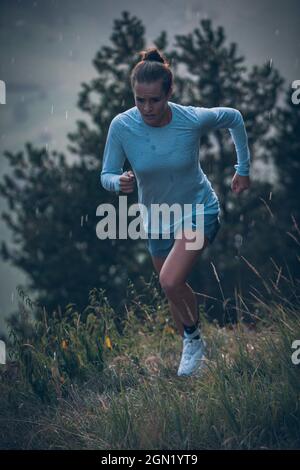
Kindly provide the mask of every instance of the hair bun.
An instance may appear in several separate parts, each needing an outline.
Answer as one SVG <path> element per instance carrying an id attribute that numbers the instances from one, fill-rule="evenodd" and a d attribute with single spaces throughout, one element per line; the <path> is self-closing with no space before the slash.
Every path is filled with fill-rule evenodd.
<path id="1" fill-rule="evenodd" d="M 166 63 L 166 61 L 162 54 L 159 52 L 157 48 L 150 48 L 146 50 L 141 52 L 142 57 L 141 58 L 142 61 L 154 61 L 162 63 Z"/>

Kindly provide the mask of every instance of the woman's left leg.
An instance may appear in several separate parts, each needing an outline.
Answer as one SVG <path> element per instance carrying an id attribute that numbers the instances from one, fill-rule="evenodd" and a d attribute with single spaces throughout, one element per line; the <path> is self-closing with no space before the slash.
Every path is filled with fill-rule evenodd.
<path id="1" fill-rule="evenodd" d="M 179 333 L 183 338 L 184 335 L 184 329 L 183 324 L 181 320 L 181 315 L 177 308 L 170 299 L 167 299 L 171 314 L 172 314 L 174 321 Z M 153 264 L 157 273 L 159 275 L 167 256 L 163 257 L 159 257 L 154 255 L 151 255 Z"/>
<path id="2" fill-rule="evenodd" d="M 178 321 L 187 326 L 191 326 L 196 324 L 198 320 L 197 298 L 192 289 L 186 281 L 187 278 L 199 256 L 209 243 L 208 237 L 204 236 L 204 244 L 200 249 L 186 250 L 186 243 L 195 242 L 195 231 L 189 230 L 187 235 L 187 231 L 182 233 L 182 238 L 175 239 L 174 244 L 163 265 L 160 271 L 159 278 L 161 286 L 170 302 L 174 305 L 174 309 L 178 315 Z M 190 238 L 193 233 L 194 238 Z"/>

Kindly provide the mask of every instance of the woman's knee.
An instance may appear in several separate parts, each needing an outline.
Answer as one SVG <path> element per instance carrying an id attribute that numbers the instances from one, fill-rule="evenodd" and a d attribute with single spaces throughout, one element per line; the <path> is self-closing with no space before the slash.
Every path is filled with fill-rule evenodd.
<path id="1" fill-rule="evenodd" d="M 162 269 L 159 276 L 159 281 L 162 288 L 166 294 L 166 295 L 176 293 L 184 283 L 183 280 L 177 278 L 171 273 L 166 272 Z"/>

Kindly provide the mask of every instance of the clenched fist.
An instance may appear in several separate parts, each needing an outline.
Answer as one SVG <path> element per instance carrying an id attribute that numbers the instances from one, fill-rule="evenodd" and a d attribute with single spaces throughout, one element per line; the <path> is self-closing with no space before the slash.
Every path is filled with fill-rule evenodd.
<path id="1" fill-rule="evenodd" d="M 135 177 L 134 173 L 130 170 L 125 172 L 120 176 L 119 183 L 120 181 L 120 190 L 125 193 L 130 193 L 134 191 L 135 181 Z"/>
<path id="2" fill-rule="evenodd" d="M 232 191 L 235 193 L 239 194 L 250 187 L 250 180 L 249 176 L 242 176 L 237 173 L 236 172 L 232 180 L 231 187 Z"/>

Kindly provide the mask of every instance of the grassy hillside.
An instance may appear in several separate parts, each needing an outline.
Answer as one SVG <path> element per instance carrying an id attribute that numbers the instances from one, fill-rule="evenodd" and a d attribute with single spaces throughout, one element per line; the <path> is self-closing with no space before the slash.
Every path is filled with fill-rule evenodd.
<path id="1" fill-rule="evenodd" d="M 205 371 L 200 377 L 178 378 L 176 374 L 181 352 L 181 338 L 176 333 L 165 302 L 153 285 L 153 304 L 143 304 L 135 293 L 126 306 L 126 315 L 121 333 L 116 327 L 115 315 L 103 293 L 93 290 L 86 311 L 80 314 L 71 305 L 63 316 L 51 320 L 45 316 L 34 322 L 22 311 L 22 329 L 11 331 L 10 358 L 6 366 L 1 366 L 0 447 L 8 449 L 258 449 L 300 448 L 300 366 L 292 362 L 292 353 L 297 362 L 297 351 L 292 348 L 293 342 L 300 339 L 299 294 L 299 282 L 277 275 L 275 282 L 264 283 L 269 292 L 268 302 L 258 291 L 251 302 L 240 299 L 239 309 L 247 311 L 255 321 L 251 326 L 241 323 L 221 327 L 214 323 L 209 323 L 202 309 L 202 328 L 207 344 L 207 358 Z M 283 285 L 287 288 L 283 296 L 281 290 Z"/>

